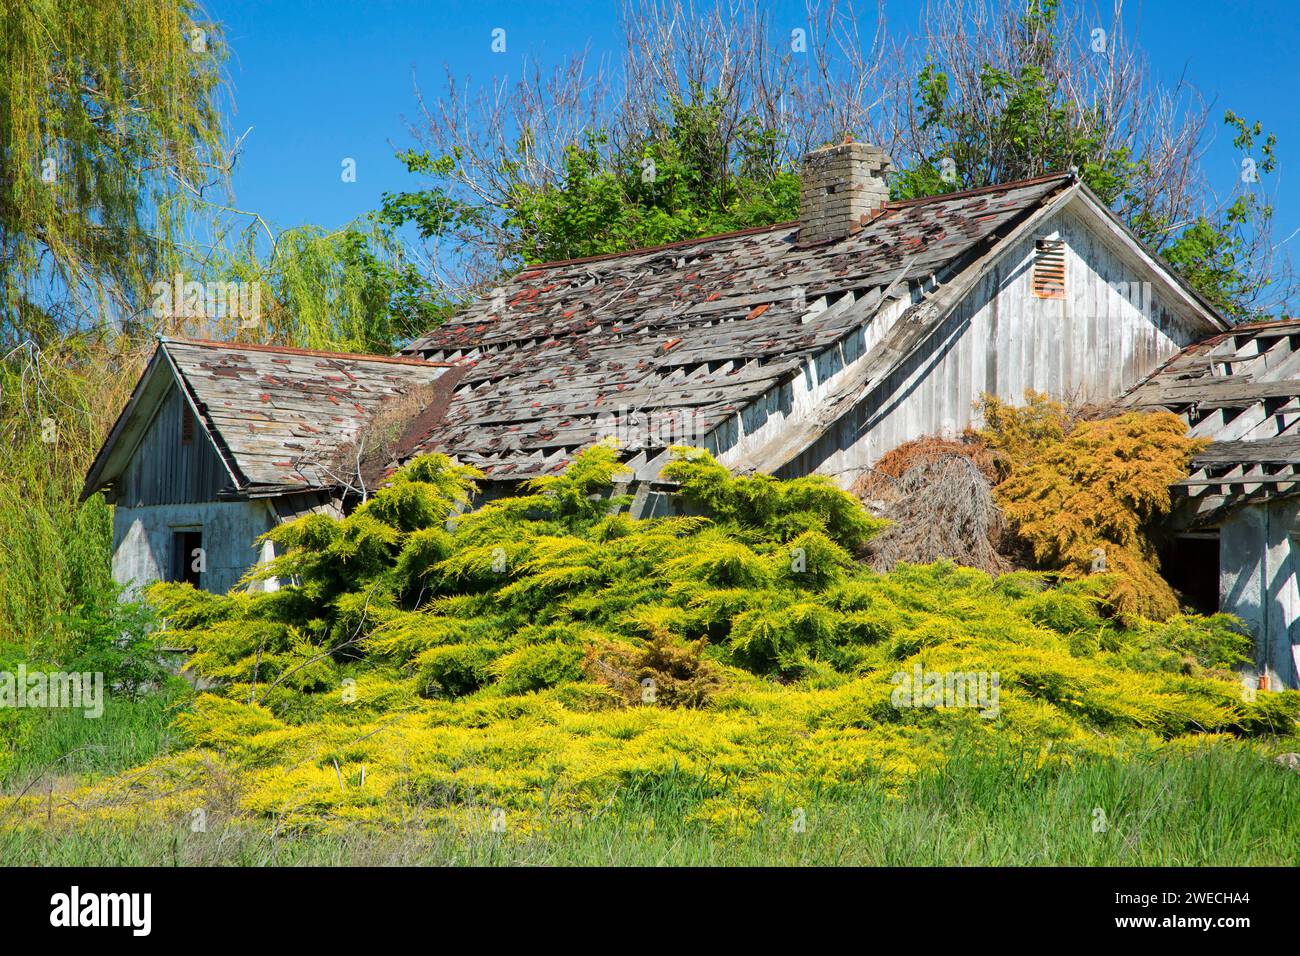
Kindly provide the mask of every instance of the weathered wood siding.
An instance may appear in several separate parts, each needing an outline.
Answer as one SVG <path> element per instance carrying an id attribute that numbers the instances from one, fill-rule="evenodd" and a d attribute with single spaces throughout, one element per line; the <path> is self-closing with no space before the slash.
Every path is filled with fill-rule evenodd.
<path id="1" fill-rule="evenodd" d="M 845 486 L 883 454 L 905 441 L 926 435 L 954 435 L 979 422 L 977 404 L 985 392 L 1020 405 L 1028 388 L 1071 402 L 1111 401 L 1181 348 L 1205 336 L 1207 328 L 1160 294 L 1147 266 L 1068 207 L 1043 222 L 996 263 L 919 350 L 871 390 L 814 445 L 775 473 L 783 477 L 814 472 L 830 475 Z M 1030 292 L 1036 238 L 1063 238 L 1067 252 L 1067 287 L 1064 299 L 1038 298 Z M 798 378 L 786 406 L 792 415 L 817 414 L 815 391 Z"/>
<path id="2" fill-rule="evenodd" d="M 229 590 L 244 572 L 264 555 L 254 540 L 276 524 L 275 514 L 265 501 L 217 501 L 217 496 L 231 485 L 229 475 L 204 427 L 195 420 L 189 443 L 182 443 L 182 422 L 189 409 L 179 388 L 173 385 L 162 400 L 115 488 L 113 570 L 115 580 L 128 587 L 128 596 L 153 581 L 168 579 L 172 572 L 177 533 L 186 530 L 201 531 L 206 567 L 199 581 L 203 589 L 218 593 Z"/>
<path id="3" fill-rule="evenodd" d="M 1300 503 L 1292 498 L 1245 506 L 1232 512 L 1220 526 L 1220 610 L 1240 617 L 1256 638 L 1254 668 L 1247 672 L 1248 679 L 1266 675 L 1269 689 L 1300 688 L 1300 592 L 1296 573 L 1300 565 Z"/>
<path id="4" fill-rule="evenodd" d="M 235 501 L 158 505 L 135 507 L 116 506 L 114 510 L 114 549 L 112 563 L 114 579 L 128 588 L 128 596 L 154 581 L 168 579 L 172 570 L 177 531 L 201 530 L 206 567 L 200 578 L 200 587 L 217 594 L 227 592 L 252 565 L 275 556 L 271 543 L 259 545 L 255 539 L 279 524 L 271 504 L 264 500 Z"/>
<path id="5" fill-rule="evenodd" d="M 211 501 L 231 483 L 228 473 L 209 437 L 198 422 L 194 423 L 192 440 L 188 445 L 181 442 L 182 416 L 189 412 L 180 390 L 174 385 L 160 404 L 157 413 L 124 471 L 116 492 L 117 506 L 134 507 Z"/>

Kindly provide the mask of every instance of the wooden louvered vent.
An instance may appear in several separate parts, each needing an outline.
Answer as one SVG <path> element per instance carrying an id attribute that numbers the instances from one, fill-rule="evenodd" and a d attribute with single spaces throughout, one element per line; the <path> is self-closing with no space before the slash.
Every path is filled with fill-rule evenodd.
<path id="1" fill-rule="evenodd" d="M 1042 298 L 1065 299 L 1065 250 L 1064 241 L 1059 239 L 1038 239 L 1036 242 L 1032 281 L 1032 290 L 1034 295 Z"/>

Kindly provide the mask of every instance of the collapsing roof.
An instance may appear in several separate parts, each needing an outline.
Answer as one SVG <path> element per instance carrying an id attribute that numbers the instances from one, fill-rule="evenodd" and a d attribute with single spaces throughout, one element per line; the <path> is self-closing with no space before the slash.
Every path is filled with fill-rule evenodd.
<path id="1" fill-rule="evenodd" d="M 175 380 L 214 441 L 237 495 L 279 495 L 302 490 L 373 486 L 396 464 L 422 453 L 441 452 L 482 470 L 490 482 L 506 484 L 562 471 L 579 451 L 613 435 L 641 490 L 657 478 L 671 445 L 703 445 L 739 472 L 775 472 L 791 464 L 936 333 L 947 316 L 1023 237 L 1063 209 L 1076 210 L 1133 256 L 1188 320 L 1208 331 L 1224 327 L 1211 308 L 1162 266 L 1073 174 L 1061 174 L 904 202 L 886 202 L 888 157 L 868 144 L 847 142 L 810 153 L 800 187 L 800 221 L 610 255 L 531 266 L 392 358 L 164 339 L 87 479 L 87 493 L 112 484 L 133 453 L 168 382 Z M 404 415 L 383 461 L 362 461 L 361 445 L 378 426 L 391 428 L 395 409 Z M 787 415 L 784 404 L 799 384 L 818 387 L 815 408 Z"/>
<path id="2" fill-rule="evenodd" d="M 232 495 L 255 496 L 339 485 L 335 470 L 339 450 L 353 443 L 380 406 L 421 387 L 433 386 L 443 374 L 459 372 L 445 364 L 406 357 L 367 356 L 255 345 L 161 338 L 144 374 L 87 475 L 83 497 L 112 484 L 129 461 L 161 399 L 178 383 L 197 419 L 203 423 L 230 475 Z M 436 417 L 439 397 L 434 387 L 424 417 Z M 440 396 L 444 407 L 449 395 Z"/>
<path id="3" fill-rule="evenodd" d="M 1187 420 L 1191 437 L 1212 438 L 1212 444 L 1193 459 L 1191 476 L 1175 486 L 1193 502 L 1197 523 L 1212 521 L 1226 510 L 1252 500 L 1300 494 L 1300 321 L 1293 320 L 1240 326 L 1185 349 L 1118 400 L 1120 409 L 1172 411 Z"/>
<path id="4" fill-rule="evenodd" d="M 797 248 L 798 222 L 622 254 L 531 267 L 403 351 L 406 355 L 469 364 L 445 416 L 413 450 L 445 452 L 499 480 L 515 480 L 560 471 L 576 452 L 610 433 L 612 416 L 634 412 L 688 420 L 695 444 L 746 405 L 795 375 L 805 362 L 868 321 L 886 301 L 911 295 L 913 285 L 967 264 L 1050 199 L 1077 185 L 1071 176 L 1060 175 L 882 206 L 845 240 Z M 649 459 L 662 450 L 653 429 L 623 445 L 630 458 Z"/>

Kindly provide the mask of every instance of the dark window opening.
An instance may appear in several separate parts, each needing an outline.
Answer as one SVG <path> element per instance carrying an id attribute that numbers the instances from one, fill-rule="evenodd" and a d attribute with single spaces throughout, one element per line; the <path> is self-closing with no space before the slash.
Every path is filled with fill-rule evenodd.
<path id="1" fill-rule="evenodd" d="M 205 565 L 202 542 L 202 533 L 199 529 L 173 532 L 172 582 L 188 582 L 196 588 L 201 588 L 202 569 Z"/>
<path id="2" fill-rule="evenodd" d="M 1212 614 L 1220 611 L 1219 588 L 1220 569 L 1219 538 L 1217 533 L 1175 536 L 1162 550 L 1161 560 L 1164 577 L 1179 594 L 1183 605 L 1203 614 Z"/>
<path id="3" fill-rule="evenodd" d="M 181 435 L 180 440 L 182 445 L 192 445 L 194 438 L 194 420 L 191 410 L 187 407 L 183 407 L 181 411 Z"/>

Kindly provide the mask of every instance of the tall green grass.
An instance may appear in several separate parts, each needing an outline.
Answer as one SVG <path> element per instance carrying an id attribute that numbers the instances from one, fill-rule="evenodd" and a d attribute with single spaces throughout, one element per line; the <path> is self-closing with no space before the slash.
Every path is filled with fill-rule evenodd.
<path id="1" fill-rule="evenodd" d="M 189 699 L 191 692 L 183 681 L 175 679 L 154 692 L 134 699 L 107 696 L 102 717 L 88 720 L 80 710 L 40 709 L 0 712 L 0 795 L 43 792 L 50 786 L 130 769 L 171 750 L 178 740 L 173 724 L 178 711 Z"/>
<path id="2" fill-rule="evenodd" d="M 212 817 L 207 832 L 192 833 L 188 820 L 91 826 L 20 828 L 0 838 L 4 859 L 18 865 L 546 865 L 1104 865 L 1109 866 L 1300 865 L 1300 776 L 1246 748 L 1219 744 L 1186 754 L 1147 755 L 1126 760 L 1092 758 L 1065 769 L 1041 772 L 1012 751 L 990 758 L 957 752 L 942 771 L 923 773 L 897 798 L 868 787 L 828 794 L 804 807 L 769 805 L 759 825 L 738 835 L 726 835 L 688 821 L 689 809 L 707 795 L 699 781 L 668 773 L 650 785 L 627 789 L 601 813 L 582 819 L 556 817 L 534 832 L 490 832 L 488 807 L 481 808 L 482 827 L 353 828 L 328 834 L 282 835 L 270 824 Z M 801 808 L 806 827 L 799 833 L 794 823 Z M 1105 829 L 1098 827 L 1098 808 L 1105 812 Z"/>

